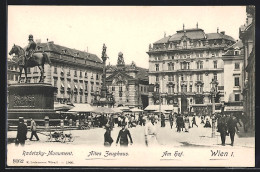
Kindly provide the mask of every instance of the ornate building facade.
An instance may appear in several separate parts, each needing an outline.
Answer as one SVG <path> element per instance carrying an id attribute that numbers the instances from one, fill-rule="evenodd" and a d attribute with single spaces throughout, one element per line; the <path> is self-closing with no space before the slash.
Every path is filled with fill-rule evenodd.
<path id="1" fill-rule="evenodd" d="M 253 129 L 255 129 L 255 7 L 253 6 L 247 6 L 246 9 L 247 15 L 246 24 L 240 27 L 239 34 L 239 36 L 243 43 L 244 47 L 244 58 L 243 79 L 243 83 L 242 88 L 243 86 L 244 106 L 244 111 L 247 116 L 248 116 L 249 122 L 249 126 Z"/>
<path id="2" fill-rule="evenodd" d="M 242 41 L 238 41 L 231 47 L 227 49 L 227 52 L 221 57 L 223 57 L 224 65 L 224 94 L 225 110 L 228 111 L 236 112 L 241 114 L 243 110 L 243 102 L 242 87 L 243 77 L 242 79 L 243 71 L 243 60 L 244 54 L 243 45 Z"/>
<path id="3" fill-rule="evenodd" d="M 92 104 L 96 95 L 100 93 L 100 90 L 102 82 L 102 60 L 95 55 L 90 53 L 69 48 L 55 44 L 51 41 L 52 42 L 43 43 L 37 42 L 37 47 L 36 51 L 42 52 L 43 51 L 47 53 L 51 61 L 51 64 L 45 64 L 44 68 L 45 74 L 44 72 L 45 83 L 49 83 L 58 88 L 55 97 L 55 102 L 68 103 L 87 103 Z M 27 73 L 29 83 L 38 83 L 39 81 L 40 71 L 38 67 L 28 68 Z M 25 76 L 23 72 L 21 79 L 22 82 L 24 82 Z"/>
<path id="4" fill-rule="evenodd" d="M 131 65 L 125 65 L 123 54 L 122 52 L 119 52 L 118 57 L 117 65 L 115 66 L 109 65 L 107 66 L 106 75 L 107 76 L 106 81 L 107 86 L 114 97 L 115 105 L 113 106 L 121 106 L 136 107 L 142 109 L 144 109 L 147 105 L 148 107 L 148 89 L 149 85 L 148 78 L 148 69 L 141 68 L 136 66 L 134 62 L 133 61 Z"/>
<path id="5" fill-rule="evenodd" d="M 159 104 L 166 105 L 170 105 L 174 107 L 178 107 L 178 111 L 182 113 L 193 112 L 196 114 L 212 114 L 212 94 L 211 89 L 212 85 L 211 83 L 214 78 L 218 83 L 217 89 L 218 93 L 215 99 L 216 105 L 216 110 L 224 100 L 224 64 L 221 56 L 224 54 L 224 49 L 235 43 L 234 39 L 223 32 L 219 33 L 218 28 L 216 33 L 205 33 L 203 29 L 198 28 L 198 23 L 195 29 L 185 29 L 184 27 L 176 33 L 170 36 L 165 36 L 151 45 L 149 45 L 149 50 L 147 53 L 149 56 L 149 83 L 154 87 L 150 90 L 149 97 L 149 105 Z"/>

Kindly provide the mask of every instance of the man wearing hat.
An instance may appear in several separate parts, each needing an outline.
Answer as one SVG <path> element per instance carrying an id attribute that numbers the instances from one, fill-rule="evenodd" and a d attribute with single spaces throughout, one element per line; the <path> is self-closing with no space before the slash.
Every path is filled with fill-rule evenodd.
<path id="1" fill-rule="evenodd" d="M 129 130 L 125 128 L 126 124 L 124 123 L 122 123 L 122 128 L 119 132 L 117 139 L 116 144 L 117 145 L 120 139 L 120 146 L 125 146 L 127 147 L 129 142 L 128 141 L 128 136 L 130 139 L 131 144 L 133 144 L 132 138 Z"/>
<path id="2" fill-rule="evenodd" d="M 19 118 L 19 123 L 17 129 L 16 145 L 17 147 L 20 143 L 22 147 L 23 145 L 24 147 L 25 141 L 26 139 L 27 141 L 27 135 L 26 137 L 27 133 L 27 127 L 24 123 L 24 119 L 20 117 Z"/>
<path id="3" fill-rule="evenodd" d="M 33 35 L 30 34 L 29 37 L 29 42 L 26 48 L 26 60 L 30 59 L 32 56 L 36 48 L 36 44 L 33 39 Z M 23 64 L 25 64 L 25 60 L 24 62 L 25 59 L 23 59 Z"/>
<path id="4" fill-rule="evenodd" d="M 104 135 L 104 145 L 109 147 L 109 145 L 110 147 L 113 142 L 113 140 L 111 136 L 111 128 L 109 124 L 106 124 L 105 127 L 106 131 Z"/>

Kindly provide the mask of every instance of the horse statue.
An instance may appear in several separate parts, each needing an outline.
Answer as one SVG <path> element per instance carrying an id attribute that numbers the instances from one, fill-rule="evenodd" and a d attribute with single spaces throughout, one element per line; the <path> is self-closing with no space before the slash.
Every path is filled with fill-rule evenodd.
<path id="1" fill-rule="evenodd" d="M 31 58 L 27 59 L 25 54 L 25 50 L 19 46 L 14 44 L 12 48 L 9 53 L 9 55 L 15 54 L 18 58 L 16 59 L 14 59 L 18 65 L 19 67 L 20 72 L 19 76 L 20 75 L 18 83 L 20 83 L 21 79 L 22 70 L 24 69 L 25 73 L 25 83 L 27 83 L 27 68 L 29 68 L 37 66 L 39 67 L 41 73 L 39 83 L 44 82 L 44 64 L 46 63 L 51 64 L 51 62 L 48 56 L 45 52 L 35 52 L 32 56 Z M 22 61 L 24 57 L 24 64 Z"/>

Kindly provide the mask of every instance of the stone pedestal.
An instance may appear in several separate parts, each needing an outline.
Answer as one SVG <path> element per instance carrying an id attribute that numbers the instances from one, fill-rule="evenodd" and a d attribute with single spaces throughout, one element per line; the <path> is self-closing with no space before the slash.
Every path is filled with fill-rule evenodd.
<path id="1" fill-rule="evenodd" d="M 57 118 L 57 116 L 54 110 L 54 93 L 57 88 L 52 86 L 51 84 L 43 83 L 24 83 L 20 84 L 14 84 L 9 86 L 8 89 L 8 98 L 9 102 L 8 107 L 8 119 L 19 119 L 17 118 L 22 117 L 25 119 L 31 119 L 29 118 L 38 119 L 44 119 L 46 115 L 47 116 L 51 119 L 52 118 Z"/>

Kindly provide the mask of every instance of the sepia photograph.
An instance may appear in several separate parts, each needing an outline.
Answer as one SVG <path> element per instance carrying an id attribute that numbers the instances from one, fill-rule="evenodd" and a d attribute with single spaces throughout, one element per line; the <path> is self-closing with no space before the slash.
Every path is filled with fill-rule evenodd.
<path id="1" fill-rule="evenodd" d="M 28 167 L 164 167 L 255 167 L 255 6 L 88 6 L 8 5 L 7 10 L 7 94 L 7 127 L 6 133 L 7 167 L 23 166 Z"/>

